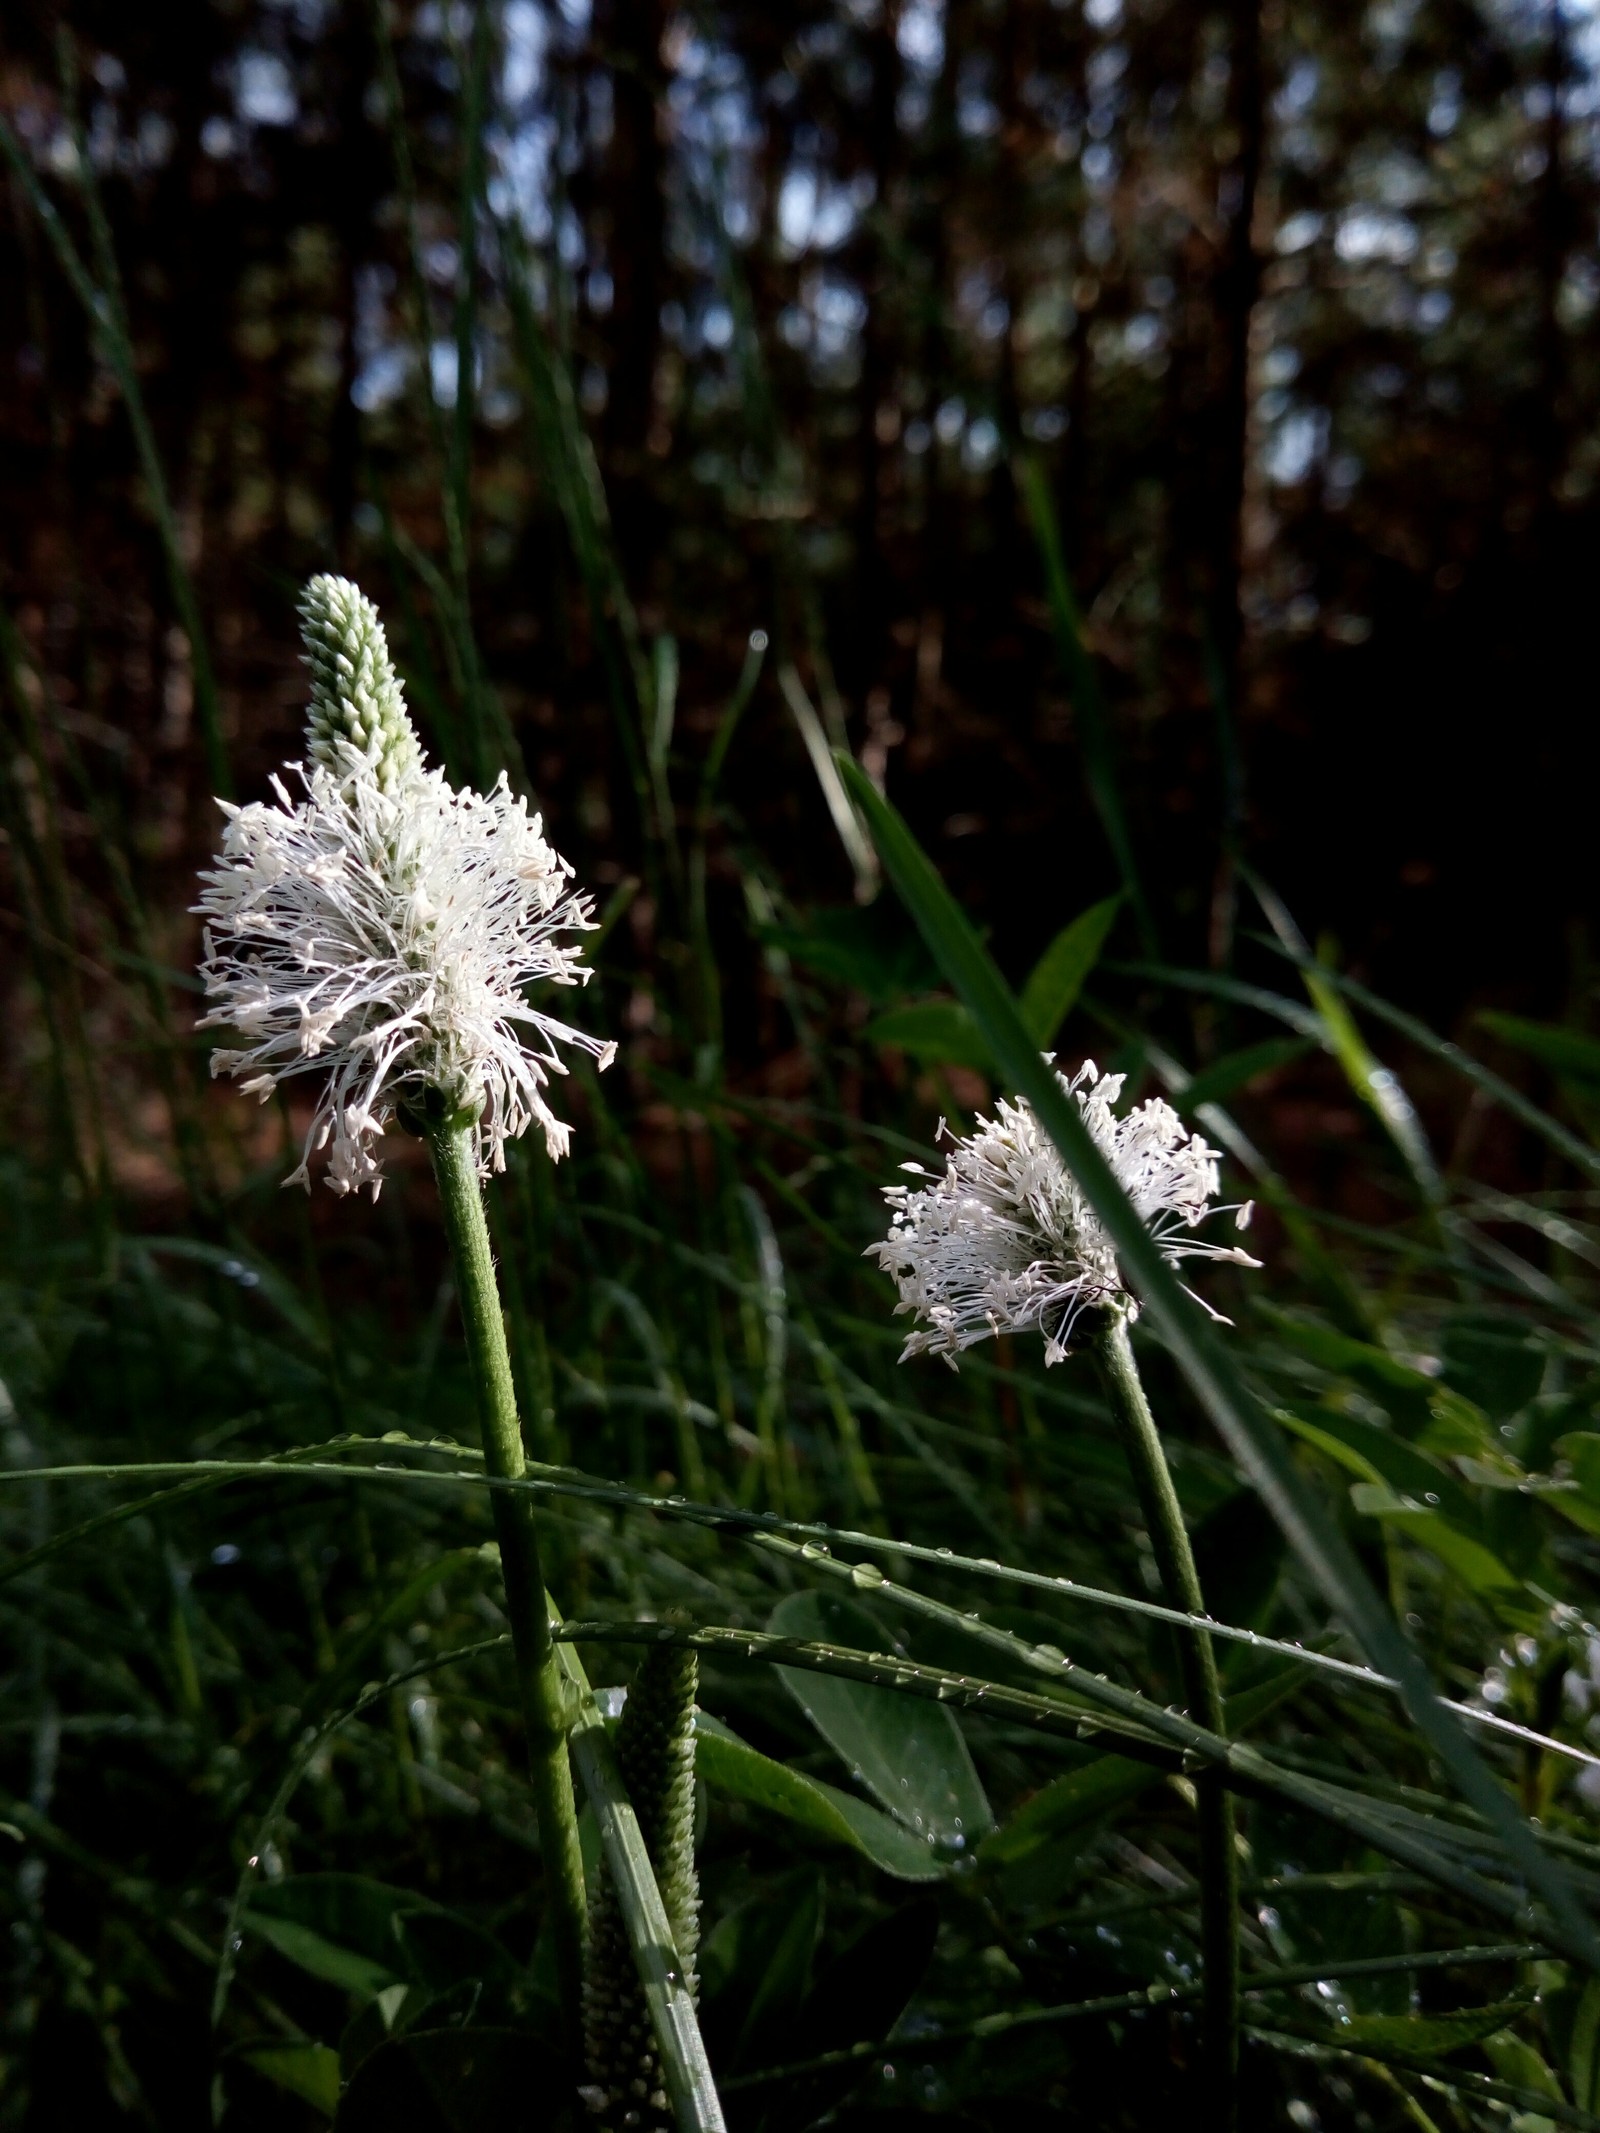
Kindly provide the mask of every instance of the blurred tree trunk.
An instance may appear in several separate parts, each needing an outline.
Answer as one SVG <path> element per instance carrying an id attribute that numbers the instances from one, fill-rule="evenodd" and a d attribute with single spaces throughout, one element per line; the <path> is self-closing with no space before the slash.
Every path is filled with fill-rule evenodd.
<path id="1" fill-rule="evenodd" d="M 855 254 L 861 294 L 865 305 L 855 417 L 857 472 L 854 537 L 856 568 L 855 685 L 858 693 L 870 686 L 881 665 L 887 624 L 887 576 L 880 519 L 883 453 L 892 413 L 888 397 L 895 377 L 887 304 L 887 227 L 898 137 L 896 107 L 898 86 L 897 5 L 888 0 L 863 36 L 871 74 L 864 136 L 865 168 L 872 181 L 872 203 L 862 218 Z"/>
<path id="2" fill-rule="evenodd" d="M 1235 713 L 1240 702 L 1243 626 L 1240 600 L 1243 553 L 1243 515 L 1250 430 L 1250 341 L 1261 271 L 1253 231 L 1261 169 L 1265 119 L 1263 73 L 1261 0 L 1235 0 L 1229 84 L 1228 129 L 1232 154 L 1219 173 L 1217 200 L 1221 229 L 1215 292 L 1219 371 L 1216 405 L 1216 446 L 1211 474 L 1214 490 L 1213 579 L 1208 589 L 1206 625 L 1212 644 L 1219 685 Z"/>
<path id="3" fill-rule="evenodd" d="M 665 0 L 605 0 L 596 17 L 598 44 L 613 85 L 612 133 L 604 176 L 611 291 L 608 392 L 601 442 L 618 537 L 631 575 L 645 567 L 658 533 L 647 472 L 663 299 L 665 231 L 662 173 L 661 114 L 666 84 L 661 48 L 666 17 Z"/>

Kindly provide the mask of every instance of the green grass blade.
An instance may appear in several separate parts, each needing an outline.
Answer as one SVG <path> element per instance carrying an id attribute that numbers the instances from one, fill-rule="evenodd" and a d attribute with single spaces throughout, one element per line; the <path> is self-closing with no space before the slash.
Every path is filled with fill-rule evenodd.
<path id="1" fill-rule="evenodd" d="M 1083 640 L 1082 619 L 1066 568 L 1054 507 L 1042 469 L 1034 459 L 1023 454 L 1014 463 L 1014 470 L 1039 550 L 1057 643 L 1071 692 L 1089 792 L 1134 911 L 1145 953 L 1154 954 L 1157 936 L 1152 915 L 1139 873 L 1120 791 L 1110 719 L 1095 667 Z"/>
<path id="2" fill-rule="evenodd" d="M 1518 1869 L 1592 1967 L 1600 1968 L 1600 1934 L 1436 1692 L 1421 1657 L 1399 1628 L 1334 1522 L 1301 1477 L 1273 1421 L 1260 1407 L 1225 1349 L 1185 1293 L 1023 1023 L 1016 1004 L 982 944 L 903 822 L 854 764 L 841 759 L 840 770 L 868 823 L 889 874 L 936 957 L 988 1041 L 1000 1074 L 1029 1102 L 1077 1179 L 1183 1375 L 1328 1602 L 1350 1629 L 1375 1668 L 1395 1678 L 1411 1719 L 1441 1759 L 1455 1785 L 1501 1839 Z"/>
<path id="3" fill-rule="evenodd" d="M 1049 945 L 1025 983 L 1019 1004 L 1023 1020 L 1042 1048 L 1050 1045 L 1076 1002 L 1101 953 L 1127 894 L 1123 892 L 1089 907 L 1061 931 Z"/>

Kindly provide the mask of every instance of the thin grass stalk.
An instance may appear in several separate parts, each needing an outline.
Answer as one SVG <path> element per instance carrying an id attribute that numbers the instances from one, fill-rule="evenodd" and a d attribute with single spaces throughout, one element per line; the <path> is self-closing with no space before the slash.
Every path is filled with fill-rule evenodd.
<path id="1" fill-rule="evenodd" d="M 1145 954 L 1156 953 L 1157 931 L 1138 867 L 1120 790 L 1110 720 L 1094 665 L 1084 640 L 1082 619 L 1066 567 L 1055 510 L 1042 469 L 1030 455 L 1020 454 L 1012 465 L 1040 555 L 1060 658 L 1069 684 L 1082 747 L 1086 784 L 1135 916 Z"/>
<path id="2" fill-rule="evenodd" d="M 1154 2012 L 1200 1998 L 1204 1985 L 1157 1980 L 1138 1990 L 1069 2003 L 998 2012 L 946 2029 L 928 2031 L 918 2036 L 918 2051 L 942 2051 L 1020 2032 L 1063 2025 L 1078 2020 Z M 1536 1961 L 1550 1952 L 1537 1943 L 1511 1941 L 1370 1958 L 1330 1959 L 1250 1974 L 1241 1981 L 1245 1992 L 1265 1993 L 1328 1981 L 1412 1974 L 1471 1965 Z M 904 2050 L 904 2042 L 869 2040 L 797 2061 L 736 2075 L 723 2084 L 730 2093 L 794 2081 L 826 2071 L 877 2062 Z"/>
<path id="3" fill-rule="evenodd" d="M 563 2013 L 574 2041 L 581 2032 L 582 1983 L 587 1905 L 567 1737 L 571 1709 L 565 1677 L 552 1644 L 540 1549 L 531 1498 L 496 1489 L 493 1506 L 549 1898 Z M 482 1429 L 486 1470 L 497 1478 L 519 1480 L 526 1466 L 502 1311 L 476 1165 L 471 1121 L 458 1116 L 429 1123 L 427 1132 L 456 1279 Z"/>
<path id="4" fill-rule="evenodd" d="M 1204 1964 L 1203 2024 L 1208 2078 L 1208 2118 L 1220 2133 L 1228 2133 L 1236 2121 L 1239 2011 L 1238 1863 L 1232 1800 L 1216 1770 L 1199 1773 L 1195 1782 L 1199 1825 L 1201 1942 Z M 1123 1314 L 1105 1310 L 1087 1344 L 1094 1356 L 1133 1476 L 1168 1604 L 1194 1617 L 1206 1612 L 1197 1568 L 1162 1443 L 1141 1380 Z M 1214 1646 L 1206 1632 L 1190 1629 L 1175 1639 L 1186 1696 L 1194 1715 L 1212 1734 L 1227 1736 Z"/>
<path id="5" fill-rule="evenodd" d="M 702 765 L 692 822 L 686 884 L 688 933 L 691 953 L 692 989 L 690 1008 L 695 1044 L 695 1076 L 698 1084 L 712 1086 L 722 1054 L 723 1030 L 720 978 L 710 934 L 708 903 L 709 841 L 716 803 L 716 791 L 725 759 L 760 677 L 769 641 L 766 631 L 757 629 L 750 632 L 741 672 L 723 712 Z"/>

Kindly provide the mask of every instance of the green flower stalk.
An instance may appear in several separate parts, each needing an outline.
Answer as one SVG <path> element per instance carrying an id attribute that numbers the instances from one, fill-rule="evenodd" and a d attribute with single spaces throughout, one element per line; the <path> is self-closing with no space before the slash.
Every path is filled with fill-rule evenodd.
<path id="1" fill-rule="evenodd" d="M 500 1554 L 563 1997 L 575 2041 L 580 2021 L 586 1904 L 568 1747 L 572 1700 L 553 1648 L 538 1536 L 529 1499 L 508 1487 L 524 1473 L 524 1453 L 480 1182 L 504 1165 L 504 1144 L 537 1123 L 553 1158 L 565 1153 L 570 1131 L 550 1110 L 543 1093 L 573 1047 L 608 1065 L 615 1048 L 558 1022 L 528 1002 L 528 985 L 584 983 L 580 934 L 592 928 L 588 899 L 570 889 L 571 870 L 502 778 L 488 795 L 455 788 L 425 764 L 374 607 L 348 580 L 312 579 L 300 608 L 312 687 L 305 762 L 293 768 L 301 799 L 275 780 L 275 803 L 229 807 L 220 860 L 204 878 L 206 1026 L 231 1026 L 244 1041 L 213 1054 L 213 1071 L 238 1075 L 263 1101 L 295 1076 L 315 1076 L 318 1098 L 295 1179 L 309 1184 L 311 1159 L 326 1148 L 328 1182 L 337 1191 L 379 1187 L 383 1133 L 397 1119 L 426 1138 L 433 1159 L 472 1368 Z"/>
<path id="2" fill-rule="evenodd" d="M 694 1718 L 699 1660 L 691 1648 L 664 1646 L 647 1650 L 628 1696 L 616 1737 L 617 1763 L 657 1878 L 685 1986 L 692 2000 L 697 1998 L 696 1960 L 699 1934 L 699 1889 L 694 1857 Z M 601 1884 L 591 1909 L 584 1993 L 585 2045 L 592 2085 L 588 2098 L 605 2133 L 671 2133 L 673 2124 L 648 2007 L 632 1961 L 626 1925 L 609 1875 Z"/>
<path id="3" fill-rule="evenodd" d="M 887 1188 L 893 1215 L 888 1237 L 869 1249 L 900 1290 L 898 1310 L 914 1319 L 901 1359 L 932 1351 L 952 1365 L 967 1347 L 1003 1332 L 1038 1331 L 1048 1367 L 1081 1346 L 1093 1353 L 1127 1455 L 1169 1606 L 1197 1617 L 1205 1613 L 1199 1578 L 1163 1448 L 1141 1383 L 1128 1332 L 1139 1306 L 1123 1282 L 1114 1247 L 1083 1191 L 1027 1103 L 1002 1101 L 970 1136 L 954 1140 L 942 1175 L 906 1164 L 916 1183 Z M 1252 1267 L 1258 1264 L 1237 1245 L 1200 1238 L 1196 1228 L 1217 1212 L 1218 1155 L 1159 1098 L 1116 1113 L 1123 1082 L 1087 1062 L 1074 1077 L 1057 1078 L 1168 1262 L 1219 1260 Z M 1236 1836 L 1231 1798 L 1214 1772 L 1197 1780 L 1209 2127 L 1228 2133 L 1236 2117 L 1239 1970 Z M 1178 1657 L 1191 1715 L 1212 1734 L 1226 1731 L 1212 1639 L 1199 1627 L 1180 1635 Z M 1232 1210 L 1238 1229 L 1249 1223 L 1249 1204 Z"/>

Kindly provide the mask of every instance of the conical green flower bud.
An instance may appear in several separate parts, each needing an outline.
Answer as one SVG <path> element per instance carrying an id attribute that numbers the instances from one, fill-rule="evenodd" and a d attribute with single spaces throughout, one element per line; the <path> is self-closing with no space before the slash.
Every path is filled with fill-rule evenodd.
<path id="1" fill-rule="evenodd" d="M 696 1959 L 699 1935 L 699 1889 L 694 1857 L 694 1711 L 699 1667 L 694 1650 L 654 1646 L 647 1650 L 628 1697 L 615 1740 L 618 1764 L 650 1856 L 689 1994 L 697 1994 Z M 674 2133 L 650 2019 L 613 1888 L 607 1878 L 592 1905 L 585 1987 L 585 2044 L 601 2127 L 612 2133 Z"/>
<path id="2" fill-rule="evenodd" d="M 423 755 L 389 655 L 385 634 L 375 607 L 351 581 L 323 573 L 310 579 L 299 607 L 306 662 L 312 674 L 308 719 L 308 751 L 312 759 L 339 773 L 349 766 L 340 744 L 349 744 L 372 765 L 380 790 L 394 794 L 422 767 Z"/>

